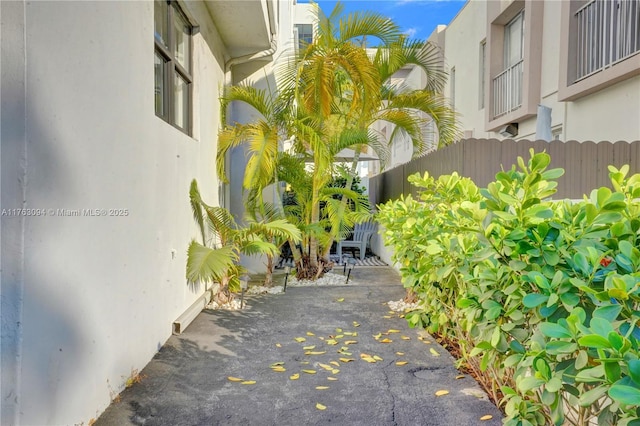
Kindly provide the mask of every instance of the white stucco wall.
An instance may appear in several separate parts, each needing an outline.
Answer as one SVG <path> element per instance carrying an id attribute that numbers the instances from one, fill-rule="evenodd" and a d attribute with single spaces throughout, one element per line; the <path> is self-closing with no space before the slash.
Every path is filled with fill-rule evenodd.
<path id="1" fill-rule="evenodd" d="M 120 390 L 133 369 L 141 369 L 169 337 L 172 323 L 205 289 L 188 286 L 185 279 L 186 248 L 191 238 L 197 236 L 188 201 L 190 179 L 198 178 L 203 197 L 211 203 L 217 203 L 217 187 L 214 169 L 216 135 L 219 125 L 219 89 L 223 79 L 224 48 L 201 3 L 189 3 L 191 15 L 198 18 L 199 33 L 194 36 L 194 136 L 190 138 L 154 115 L 153 2 L 23 2 L 3 2 L 0 11 L 2 22 L 2 209 L 128 209 L 126 217 L 62 217 L 59 212 L 41 217 L 2 217 L 2 424 L 76 424 L 94 419 Z"/>

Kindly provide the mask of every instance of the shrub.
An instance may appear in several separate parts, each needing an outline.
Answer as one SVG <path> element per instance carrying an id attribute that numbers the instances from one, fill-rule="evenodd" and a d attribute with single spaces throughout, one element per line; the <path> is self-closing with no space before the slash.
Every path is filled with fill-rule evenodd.
<path id="1" fill-rule="evenodd" d="M 520 157 L 517 165 L 496 175 L 496 180 L 483 189 L 455 173 L 435 179 L 427 174 L 410 176 L 409 180 L 420 189 L 417 201 L 411 197 L 389 202 L 380 208 L 379 220 L 386 229 L 385 241 L 395 249 L 394 260 L 400 264 L 404 285 L 417 293 L 422 309 L 405 315 L 410 325 L 423 327 L 457 341 L 464 361 L 480 375 L 494 398 L 502 397 L 500 404 L 506 412 L 506 425 L 585 424 L 591 420 L 610 425 L 640 425 L 640 366 L 638 341 L 640 337 L 640 175 L 628 176 L 629 167 L 609 168 L 613 190 L 601 187 L 579 202 L 550 200 L 563 169 L 547 169 L 551 159 L 546 153 L 532 153 L 527 165 Z"/>

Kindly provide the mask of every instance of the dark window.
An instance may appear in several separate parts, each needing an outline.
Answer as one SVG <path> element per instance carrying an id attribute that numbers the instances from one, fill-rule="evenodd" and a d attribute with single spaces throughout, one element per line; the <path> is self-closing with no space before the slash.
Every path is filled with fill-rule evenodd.
<path id="1" fill-rule="evenodd" d="M 191 40 L 192 28 L 187 19 L 180 9 L 176 2 L 163 0 L 154 0 L 154 32 L 155 58 L 154 63 L 155 77 L 154 81 L 155 93 L 155 111 L 156 115 L 186 133 L 191 135 L 191 104 L 193 80 L 191 66 Z"/>
<path id="2" fill-rule="evenodd" d="M 313 28 L 312 24 L 296 24 L 295 26 L 298 32 L 298 49 L 304 49 L 309 44 L 313 43 Z"/>

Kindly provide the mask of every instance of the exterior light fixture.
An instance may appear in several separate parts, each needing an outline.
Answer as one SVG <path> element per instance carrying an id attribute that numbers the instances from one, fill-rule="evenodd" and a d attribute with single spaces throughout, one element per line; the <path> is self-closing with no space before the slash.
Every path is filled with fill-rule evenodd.
<path id="1" fill-rule="evenodd" d="M 241 297 L 241 309 L 245 308 L 244 307 L 244 299 L 245 291 L 247 290 L 248 286 L 249 277 L 245 275 L 244 275 L 240 277 Z"/>
<path id="2" fill-rule="evenodd" d="M 350 276 L 351 273 L 354 267 L 355 267 L 356 261 L 354 258 L 350 258 L 349 260 L 348 258 L 348 262 L 346 265 L 347 271 L 347 277 L 345 283 L 345 284 L 349 284 L 348 283 Z"/>
<path id="3" fill-rule="evenodd" d="M 290 273 L 291 268 L 289 266 L 285 266 L 284 271 L 285 269 L 285 279 L 284 283 L 283 292 L 286 292 L 287 283 L 288 281 L 288 277 Z"/>
<path id="4" fill-rule="evenodd" d="M 507 137 L 514 137 L 518 135 L 518 123 L 510 123 L 499 130 L 499 132 L 502 136 Z"/>

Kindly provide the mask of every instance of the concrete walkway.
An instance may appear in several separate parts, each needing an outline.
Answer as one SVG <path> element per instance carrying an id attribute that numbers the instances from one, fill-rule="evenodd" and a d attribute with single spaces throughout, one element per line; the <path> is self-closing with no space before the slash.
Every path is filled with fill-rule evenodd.
<path id="1" fill-rule="evenodd" d="M 355 268 L 351 277 L 358 284 L 338 287 L 288 287 L 286 294 L 254 296 L 248 299 L 248 306 L 242 311 L 203 311 L 181 336 L 172 336 L 142 372 L 143 380 L 121 393 L 121 401 L 111 404 L 95 425 L 325 425 L 501 425 L 501 413 L 485 398 L 472 377 L 455 378 L 459 375 L 448 352 L 422 331 L 408 328 L 405 320 L 390 313 L 386 301 L 402 299 L 404 292 L 397 273 L 390 268 Z M 228 376 L 242 379 L 252 384 L 229 381 Z M 449 391 L 446 395 L 436 396 L 436 391 Z M 480 420 L 484 415 L 493 415 L 491 420 Z M 369 362 L 362 358 L 362 354 L 370 355 Z"/>

